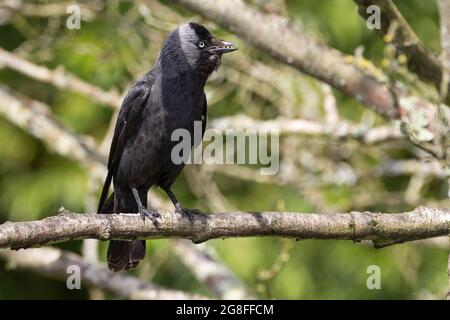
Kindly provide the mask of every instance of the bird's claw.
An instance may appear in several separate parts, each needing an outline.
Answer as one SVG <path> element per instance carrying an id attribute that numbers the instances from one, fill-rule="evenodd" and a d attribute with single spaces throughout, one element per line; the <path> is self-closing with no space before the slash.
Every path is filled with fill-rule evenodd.
<path id="1" fill-rule="evenodd" d="M 154 210 L 149 210 L 143 207 L 139 209 L 139 213 L 143 221 L 145 221 L 145 218 L 147 218 L 151 220 L 155 227 L 159 225 L 159 222 L 156 220 L 162 216 L 156 211 Z"/>
<path id="2" fill-rule="evenodd" d="M 175 211 L 183 216 L 187 217 L 190 221 L 192 224 L 195 216 L 198 215 L 204 215 L 202 214 L 204 213 L 197 209 L 189 209 L 181 207 L 181 205 L 177 205 Z"/>

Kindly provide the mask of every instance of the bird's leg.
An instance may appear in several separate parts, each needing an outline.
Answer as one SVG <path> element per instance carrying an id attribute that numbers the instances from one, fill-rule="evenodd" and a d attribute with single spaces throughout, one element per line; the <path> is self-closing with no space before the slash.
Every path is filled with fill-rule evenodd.
<path id="1" fill-rule="evenodd" d="M 183 208 L 172 191 L 168 188 L 164 189 L 164 190 L 170 199 L 174 206 L 176 212 L 183 215 L 188 217 L 191 222 L 192 222 L 195 214 L 203 214 L 200 210 L 196 209 L 191 209 Z"/>
<path id="2" fill-rule="evenodd" d="M 146 217 L 150 219 L 153 223 L 154 225 L 158 225 L 157 218 L 161 217 L 159 213 L 157 211 L 153 210 L 149 210 L 143 206 L 137 190 L 135 187 L 131 187 L 132 192 L 136 202 L 138 206 L 138 212 L 144 221 Z"/>
<path id="3" fill-rule="evenodd" d="M 174 194 L 170 189 L 165 189 L 165 191 L 173 204 L 176 210 L 176 212 L 181 213 L 182 213 L 183 209 L 181 205 Z"/>

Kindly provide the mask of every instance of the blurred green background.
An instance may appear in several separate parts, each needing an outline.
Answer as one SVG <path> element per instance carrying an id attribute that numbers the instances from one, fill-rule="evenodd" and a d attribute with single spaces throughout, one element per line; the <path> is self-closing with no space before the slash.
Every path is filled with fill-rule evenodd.
<path id="1" fill-rule="evenodd" d="M 166 1 L 108 1 L 80 2 L 79 6 L 89 8 L 92 16 L 82 21 L 80 30 L 70 30 L 65 27 L 66 13 L 42 16 L 17 12 L 3 19 L 0 28 L 0 46 L 37 64 L 53 69 L 59 66 L 79 77 L 105 90 L 115 89 L 120 93 L 127 89 L 128 85 L 151 68 L 165 36 L 177 24 L 193 20 L 204 23 L 220 37 L 239 43 L 241 50 L 232 57 L 224 57 L 223 65 L 207 84 L 207 92 L 210 103 L 209 119 L 241 113 L 263 120 L 282 115 L 320 120 L 324 114 L 319 110 L 323 99 L 318 82 L 275 62 L 234 35 L 227 33 L 208 21 Z M 298 241 L 273 238 L 210 240 L 226 264 L 252 289 L 262 298 L 291 299 L 395 299 L 442 298 L 447 287 L 447 249 L 432 245 L 404 244 L 377 250 L 363 244 L 354 244 L 348 241 Z M 405 212 L 419 205 L 448 206 L 446 182 L 438 177 L 428 177 L 413 200 L 405 196 L 412 175 L 375 175 L 377 169 L 389 160 L 416 159 L 417 153 L 409 143 L 390 143 L 373 146 L 365 146 L 353 141 L 331 141 L 323 138 L 283 137 L 292 148 L 290 154 L 301 178 L 298 183 L 258 183 L 222 173 L 219 167 L 211 176 L 231 207 L 241 210 L 283 210 L 305 212 L 326 212 L 360 210 L 388 212 Z M 75 212 L 90 211 L 86 199 L 89 192 L 88 175 L 76 162 L 53 153 L 42 142 L 0 117 L 0 222 L 39 219 L 53 214 L 61 205 Z M 383 43 L 375 33 L 367 29 L 353 2 L 348 0 L 288 0 L 283 7 L 278 0 L 272 6 L 285 12 L 309 33 L 347 54 L 353 54 L 358 47 L 364 48 L 364 56 L 378 66 L 384 57 Z M 99 145 L 107 131 L 113 110 L 84 96 L 37 81 L 0 65 L 0 82 L 29 97 L 47 103 L 61 123 L 83 136 L 92 136 Z M 149 256 L 134 273 L 162 285 L 187 291 L 209 294 L 172 252 L 168 240 L 148 241 Z M 88 289 L 68 290 L 64 282 L 50 280 L 29 272 L 10 269 L 0 260 L 0 299 L 23 298 L 89 299 Z M 436 53 L 440 50 L 437 11 L 434 1 L 418 0 L 400 0 L 395 2 L 424 43 Z M 341 116 L 356 123 L 385 124 L 383 120 L 353 100 L 334 91 Z M 261 64 L 281 73 L 282 83 L 268 85 L 274 93 L 270 99 L 257 92 L 262 81 L 245 71 L 248 64 Z M 184 205 L 212 211 L 206 200 L 191 190 L 185 175 L 176 182 L 175 191 Z M 348 183 L 332 182 L 324 183 L 323 178 L 339 164 L 356 168 L 357 178 Z M 382 290 L 370 290 L 366 287 L 367 269 L 371 265 L 381 266 Z M 288 257 L 279 271 L 269 281 L 261 281 L 257 275 L 273 266 L 281 252 Z M 61 248 L 81 253 L 81 240 L 57 245 Z M 250 1 L 264 11 L 271 5 L 271 1 Z M 308 157 L 323 159 L 325 168 L 315 167 Z M 26 5 L 45 6 L 48 1 L 26 1 Z M 104 261 L 107 243 L 100 243 L 100 258 Z"/>

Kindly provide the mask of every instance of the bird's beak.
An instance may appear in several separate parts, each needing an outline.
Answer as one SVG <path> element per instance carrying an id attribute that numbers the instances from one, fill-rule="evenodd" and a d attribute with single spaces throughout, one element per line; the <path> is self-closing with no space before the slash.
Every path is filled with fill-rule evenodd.
<path id="1" fill-rule="evenodd" d="M 226 41 L 218 39 L 213 39 L 212 41 L 212 45 L 209 50 L 212 53 L 219 53 L 221 54 L 230 52 L 238 50 L 238 46 L 236 44 Z"/>

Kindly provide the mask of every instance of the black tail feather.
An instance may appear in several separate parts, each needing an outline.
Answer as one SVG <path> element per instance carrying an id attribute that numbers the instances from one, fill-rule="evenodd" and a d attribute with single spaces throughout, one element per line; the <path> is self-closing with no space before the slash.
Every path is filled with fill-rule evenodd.
<path id="1" fill-rule="evenodd" d="M 127 241 L 121 240 L 111 240 L 109 243 L 107 255 L 108 267 L 111 270 L 117 272 L 117 271 L 126 270 L 136 267 L 140 261 L 144 259 L 146 252 L 146 240 L 140 240 Z M 114 213 L 114 201 L 115 194 L 112 193 L 99 209 L 99 213 Z M 133 208 L 128 210 L 120 210 L 123 212 L 132 212 L 136 209 Z"/>
<path id="2" fill-rule="evenodd" d="M 108 268 L 111 270 L 117 272 L 128 268 L 130 260 L 131 245 L 131 241 L 110 240 L 107 254 Z"/>
<path id="3" fill-rule="evenodd" d="M 144 259 L 146 251 L 146 244 L 145 240 L 122 241 L 120 240 L 111 240 L 109 243 L 107 257 L 108 264 L 108 268 L 113 271 L 118 272 L 116 271 L 127 270 L 136 267 L 140 261 Z"/>
<path id="4" fill-rule="evenodd" d="M 99 203 L 97 212 L 100 213 L 113 213 L 114 211 L 108 212 L 110 211 L 105 211 L 107 204 L 105 201 L 105 199 L 107 203 L 111 198 L 112 200 L 112 206 L 114 202 L 113 200 L 114 200 L 113 194 L 106 200 L 107 197 L 109 192 L 112 179 L 112 175 L 111 171 L 108 171 L 108 173 L 104 183 Z M 111 209 L 114 210 L 114 208 Z"/>

